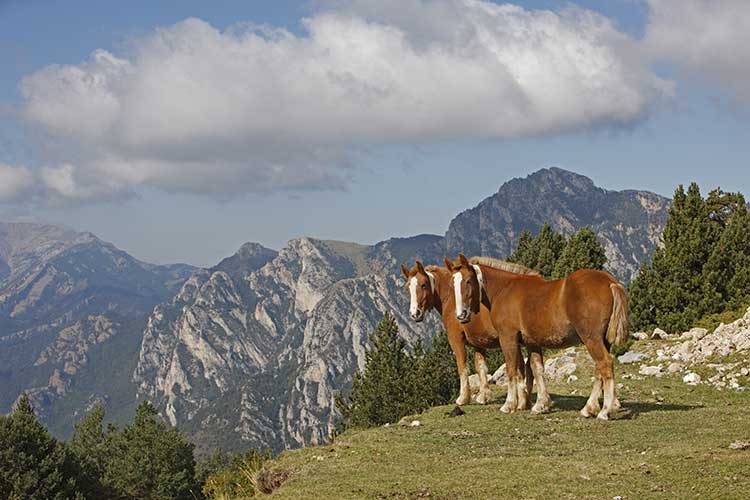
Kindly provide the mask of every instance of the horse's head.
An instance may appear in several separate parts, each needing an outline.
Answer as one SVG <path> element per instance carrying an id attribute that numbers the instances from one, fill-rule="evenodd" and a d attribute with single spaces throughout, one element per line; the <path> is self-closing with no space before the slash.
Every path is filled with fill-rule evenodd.
<path id="1" fill-rule="evenodd" d="M 481 298 L 481 285 L 475 267 L 471 265 L 465 255 L 460 253 L 455 262 L 452 262 L 446 258 L 444 259 L 446 266 L 453 276 L 453 283 L 455 298 L 456 317 L 460 323 L 466 323 L 470 321 L 471 313 L 479 313 Z"/>
<path id="2" fill-rule="evenodd" d="M 413 320 L 420 323 L 424 318 L 424 313 L 433 307 L 432 299 L 435 288 L 435 279 L 434 275 L 426 270 L 420 261 L 416 261 L 416 265 L 409 271 L 402 263 L 401 268 L 402 272 L 406 278 L 406 289 L 410 299 L 410 315 Z"/>

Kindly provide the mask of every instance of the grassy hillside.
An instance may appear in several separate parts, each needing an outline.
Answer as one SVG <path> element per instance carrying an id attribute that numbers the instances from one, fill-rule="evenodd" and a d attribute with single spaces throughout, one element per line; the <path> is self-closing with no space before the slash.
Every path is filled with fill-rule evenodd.
<path id="1" fill-rule="evenodd" d="M 617 365 L 617 380 L 625 385 L 618 392 L 624 406 L 614 421 L 583 420 L 578 414 L 590 390 L 590 360 L 586 354 L 579 354 L 578 382 L 551 384 L 556 407 L 551 414 L 535 416 L 525 412 L 512 415 L 501 414 L 498 406 L 505 394 L 499 387 L 492 405 L 465 407 L 466 415 L 449 418 L 450 406 L 438 407 L 404 421 L 420 420 L 420 426 L 396 425 L 366 430 L 351 430 L 336 438 L 332 445 L 285 452 L 266 466 L 267 470 L 289 473 L 289 479 L 271 495 L 278 498 L 465 499 L 509 498 L 711 498 L 746 498 L 750 487 L 750 449 L 730 449 L 730 443 L 750 441 L 750 392 L 720 391 L 706 385 L 686 386 L 678 376 L 638 377 L 638 365 Z"/>

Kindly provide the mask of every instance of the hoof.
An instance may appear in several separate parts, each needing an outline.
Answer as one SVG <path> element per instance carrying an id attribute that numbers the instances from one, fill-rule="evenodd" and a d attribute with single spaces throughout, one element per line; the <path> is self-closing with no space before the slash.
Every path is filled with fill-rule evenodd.
<path id="1" fill-rule="evenodd" d="M 462 397 L 464 396 L 459 396 L 459 397 L 455 402 L 456 405 L 461 406 L 468 404 L 469 404 L 470 400 L 470 396 Z"/>
<path id="2" fill-rule="evenodd" d="M 508 414 L 515 413 L 516 409 L 515 405 L 509 404 L 506 402 L 500 409 L 501 412 Z"/>
<path id="3" fill-rule="evenodd" d="M 618 410 L 622 407 L 620 402 L 619 399 L 615 398 L 612 405 L 613 410 Z"/>
<path id="4" fill-rule="evenodd" d="M 599 408 L 590 408 L 587 404 L 580 412 L 581 415 L 586 418 L 590 418 L 594 416 L 599 412 Z"/>
<path id="5" fill-rule="evenodd" d="M 600 411 L 597 416 L 597 419 L 602 420 L 609 420 L 609 411 L 605 409 L 604 409 Z"/>
<path id="6" fill-rule="evenodd" d="M 532 415 L 533 414 L 539 414 L 548 413 L 551 409 L 551 404 L 544 402 L 538 402 L 536 403 L 535 403 L 531 410 Z"/>
<path id="7" fill-rule="evenodd" d="M 475 401 L 479 404 L 483 405 L 487 404 L 490 400 L 490 394 L 486 392 L 480 392 L 477 396 Z"/>

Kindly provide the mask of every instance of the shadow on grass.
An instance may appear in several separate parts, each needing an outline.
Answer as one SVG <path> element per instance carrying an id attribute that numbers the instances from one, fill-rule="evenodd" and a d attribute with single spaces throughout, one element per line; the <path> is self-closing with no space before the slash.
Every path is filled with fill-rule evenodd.
<path id="1" fill-rule="evenodd" d="M 629 419 L 633 418 L 639 414 L 657 411 L 663 412 L 676 411 L 688 411 L 705 407 L 700 404 L 678 404 L 658 402 L 621 400 L 622 408 L 616 412 L 614 419 Z M 558 411 L 580 411 L 586 403 L 588 398 L 584 396 L 570 395 L 560 395 L 550 394 L 554 402 L 553 412 Z"/>

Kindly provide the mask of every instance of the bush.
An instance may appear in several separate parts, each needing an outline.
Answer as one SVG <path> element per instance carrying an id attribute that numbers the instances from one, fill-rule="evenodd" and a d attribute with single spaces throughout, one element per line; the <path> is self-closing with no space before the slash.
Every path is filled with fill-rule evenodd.
<path id="1" fill-rule="evenodd" d="M 270 453 L 260 453 L 253 449 L 243 453 L 235 455 L 228 464 L 214 471 L 206 477 L 202 492 L 207 498 L 220 499 L 252 498 L 259 491 L 264 491 L 262 472 L 264 463 L 270 458 Z M 224 463 L 229 459 L 218 450 L 204 465 Z"/>

